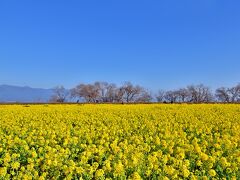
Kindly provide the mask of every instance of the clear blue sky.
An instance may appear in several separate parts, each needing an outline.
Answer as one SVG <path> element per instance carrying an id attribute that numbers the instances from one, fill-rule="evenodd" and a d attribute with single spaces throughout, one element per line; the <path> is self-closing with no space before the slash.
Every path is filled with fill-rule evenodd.
<path id="1" fill-rule="evenodd" d="M 176 88 L 191 84 L 203 83 L 213 88 L 220 86 L 232 86 L 240 81 L 240 0 L 234 0 L 145 0 L 124 0 L 118 1 L 108 0 L 104 1 L 94 0 L 83 1 L 77 0 L 0 0 L 0 84 L 5 84 L 49 88 L 62 84 L 68 88 L 72 87 L 81 82 L 92 82 L 96 80 L 120 83 L 127 81 L 143 85 L 151 90 Z"/>

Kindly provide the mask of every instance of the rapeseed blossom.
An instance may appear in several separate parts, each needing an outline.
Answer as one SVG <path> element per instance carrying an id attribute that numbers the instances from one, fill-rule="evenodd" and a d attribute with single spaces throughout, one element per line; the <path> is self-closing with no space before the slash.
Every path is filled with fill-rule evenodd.
<path id="1" fill-rule="evenodd" d="M 0 105 L 0 179 L 108 179 L 214 179 L 240 179 L 240 105 L 199 105 L 161 105 L 154 104 L 150 105 L 32 105 L 28 106 L 18 105 Z"/>

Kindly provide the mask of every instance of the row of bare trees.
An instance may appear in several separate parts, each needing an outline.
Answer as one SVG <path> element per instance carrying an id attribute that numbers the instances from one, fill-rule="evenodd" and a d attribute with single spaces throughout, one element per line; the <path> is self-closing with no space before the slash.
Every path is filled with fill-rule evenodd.
<path id="1" fill-rule="evenodd" d="M 208 87 L 202 84 L 198 85 L 194 85 L 188 86 L 186 88 L 182 88 L 175 90 L 166 91 L 160 90 L 157 95 L 156 98 L 158 102 L 169 102 L 173 103 L 180 102 L 204 103 L 211 102 L 216 102 L 233 103 L 240 102 L 240 84 L 230 88 L 223 87 L 219 88 L 216 89 L 215 93 L 212 93 L 211 89 Z"/>
<path id="2" fill-rule="evenodd" d="M 54 89 L 54 94 L 50 100 L 52 102 L 65 102 L 67 101 L 76 102 L 103 103 L 124 103 L 153 102 L 158 101 L 156 102 L 176 103 L 180 102 L 201 103 L 215 102 L 234 103 L 240 103 L 240 83 L 233 87 L 228 88 L 226 87 L 217 88 L 214 94 L 210 88 L 202 84 L 198 85 L 193 85 L 178 89 L 174 90 L 165 91 L 161 90 L 154 96 L 146 89 L 138 85 L 134 85 L 130 82 L 127 82 L 122 85 L 118 87 L 116 84 L 104 82 L 96 82 L 91 84 L 80 84 L 70 90 L 66 90 L 63 86 L 59 86 Z"/>
<path id="3" fill-rule="evenodd" d="M 199 85 L 192 85 L 185 88 L 181 88 L 176 90 L 164 91 L 163 90 L 159 91 L 157 96 L 156 97 L 158 102 L 169 102 L 173 103 L 178 102 L 191 102 L 196 103 L 209 102 L 213 101 L 214 98 L 212 94 L 210 89 L 208 87 L 201 84 Z"/>
<path id="4" fill-rule="evenodd" d="M 236 102 L 240 102 L 240 82 L 239 84 L 233 87 L 229 88 L 223 87 L 219 88 L 216 90 L 216 94 L 215 94 L 217 98 L 219 101 L 228 103 L 233 102 L 231 103 Z"/>
<path id="5" fill-rule="evenodd" d="M 150 102 L 152 99 L 152 97 L 149 91 L 148 91 L 144 88 L 138 85 L 134 85 L 130 82 L 125 82 L 122 86 L 118 87 L 116 84 L 104 82 L 96 82 L 92 84 L 80 84 L 75 87 L 69 91 L 66 90 L 63 86 L 59 86 L 54 89 L 54 94 L 51 99 L 50 101 L 55 102 L 64 102 L 67 100 L 67 96 L 71 101 L 78 101 L 76 102 L 82 101 L 92 103 L 107 103 L 105 102 L 114 103 L 120 103 L 127 102 L 125 103 L 136 102 Z"/>

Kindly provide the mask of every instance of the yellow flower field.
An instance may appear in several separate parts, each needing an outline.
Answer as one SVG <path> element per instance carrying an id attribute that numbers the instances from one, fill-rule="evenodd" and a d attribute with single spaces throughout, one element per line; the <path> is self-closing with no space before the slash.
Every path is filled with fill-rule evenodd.
<path id="1" fill-rule="evenodd" d="M 0 179 L 127 179 L 240 179 L 240 105 L 156 105 L 31 105 L 27 106 L 21 105 L 0 105 Z"/>

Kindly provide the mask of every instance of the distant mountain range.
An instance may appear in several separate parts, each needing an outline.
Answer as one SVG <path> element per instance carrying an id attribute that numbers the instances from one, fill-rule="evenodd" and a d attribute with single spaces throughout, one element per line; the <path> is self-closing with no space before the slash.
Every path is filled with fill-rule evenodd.
<path id="1" fill-rule="evenodd" d="M 26 86 L 22 87 L 9 85 L 0 85 L 0 102 L 46 102 L 49 100 L 53 93 L 53 90 L 51 89 L 33 88 Z"/>

